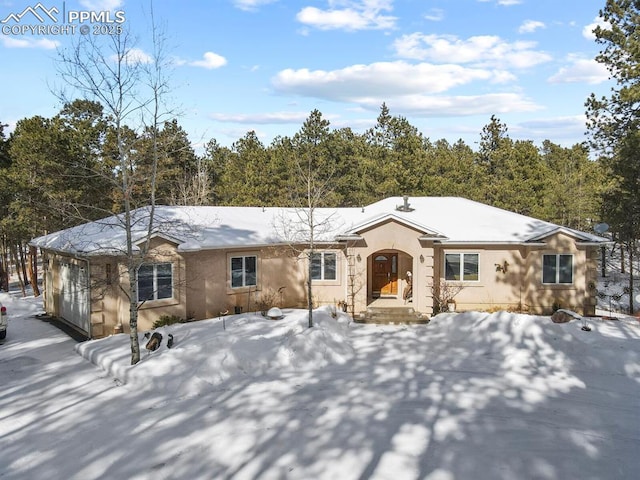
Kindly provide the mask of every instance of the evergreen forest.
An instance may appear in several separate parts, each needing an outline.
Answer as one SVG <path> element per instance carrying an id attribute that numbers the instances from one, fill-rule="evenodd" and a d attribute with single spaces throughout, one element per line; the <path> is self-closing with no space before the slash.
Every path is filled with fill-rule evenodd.
<path id="1" fill-rule="evenodd" d="M 531 141 L 511 140 L 507 126 L 494 116 L 488 118 L 475 150 L 461 140 L 454 143 L 428 138 L 402 116 L 393 115 L 383 103 L 374 126 L 361 134 L 349 128 L 333 129 L 319 110 L 313 110 L 294 136 L 280 136 L 266 146 L 252 130 L 227 148 L 211 138 L 199 155 L 176 118 L 163 123 L 157 131 L 121 128 L 129 177 L 134 179 L 128 191 L 133 208 L 149 204 L 149 182 L 155 181 L 155 204 L 173 205 L 290 206 L 297 190 L 304 189 L 295 170 L 300 158 L 305 159 L 331 183 L 320 204 L 328 207 L 363 206 L 389 196 L 459 196 L 574 228 L 590 231 L 601 219 L 602 198 L 607 186 L 607 176 L 602 163 L 590 158 L 587 144 L 564 147 L 547 140 L 539 147 Z M 53 118 L 34 117 L 21 119 L 8 137 L 0 130 L 0 226 L 3 266 L 11 256 L 24 258 L 28 241 L 33 237 L 122 212 L 121 165 L 118 161 L 116 130 L 98 102 L 79 99 L 67 104 Z M 151 160 L 159 151 L 157 166 Z"/>

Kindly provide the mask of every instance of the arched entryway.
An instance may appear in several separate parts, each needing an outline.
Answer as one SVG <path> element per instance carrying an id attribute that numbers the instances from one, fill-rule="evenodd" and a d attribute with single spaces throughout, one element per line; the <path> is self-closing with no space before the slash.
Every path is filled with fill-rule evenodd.
<path id="1" fill-rule="evenodd" d="M 403 290 L 406 286 L 407 280 L 407 272 L 412 272 L 413 268 L 413 257 L 402 251 L 388 249 L 377 251 L 371 255 L 368 260 L 368 303 L 382 299 L 390 301 L 400 304 L 404 303 L 403 295 Z"/>

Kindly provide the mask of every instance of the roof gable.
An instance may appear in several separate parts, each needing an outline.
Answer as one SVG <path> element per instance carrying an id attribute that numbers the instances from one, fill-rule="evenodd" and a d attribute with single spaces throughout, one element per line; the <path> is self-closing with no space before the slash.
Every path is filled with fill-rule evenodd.
<path id="1" fill-rule="evenodd" d="M 601 243 L 608 240 L 598 236 L 589 233 L 576 230 L 561 226 L 555 226 L 547 231 L 536 234 L 528 238 L 527 241 L 530 242 L 543 241 L 557 234 L 564 234 L 578 241 L 585 242 L 592 242 Z"/>
<path id="2" fill-rule="evenodd" d="M 352 227 L 346 234 L 349 235 L 358 235 L 375 228 L 383 224 L 390 222 L 394 222 L 412 229 L 425 236 L 436 238 L 447 238 L 445 236 L 436 230 L 428 227 L 419 222 L 406 218 L 401 217 L 393 213 L 386 214 L 381 214 L 368 219 Z"/>

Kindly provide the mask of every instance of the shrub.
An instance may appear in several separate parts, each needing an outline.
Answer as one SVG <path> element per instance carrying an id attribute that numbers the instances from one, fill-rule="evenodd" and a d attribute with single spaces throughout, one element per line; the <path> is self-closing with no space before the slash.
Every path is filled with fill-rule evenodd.
<path id="1" fill-rule="evenodd" d="M 462 291 L 464 287 L 462 284 L 452 283 L 442 280 L 441 280 L 439 284 L 433 283 L 431 285 L 431 290 L 433 297 L 433 315 L 440 313 L 449 311 L 448 306 L 449 303 L 454 301 L 455 296 Z"/>
<path id="2" fill-rule="evenodd" d="M 280 293 L 270 289 L 262 291 L 256 302 L 256 307 L 258 311 L 265 313 L 272 307 L 280 307 L 279 301 Z"/>
<path id="3" fill-rule="evenodd" d="M 177 323 L 184 323 L 187 321 L 176 315 L 162 315 L 158 320 L 153 323 L 153 329 L 156 329 L 165 326 L 171 325 Z"/>

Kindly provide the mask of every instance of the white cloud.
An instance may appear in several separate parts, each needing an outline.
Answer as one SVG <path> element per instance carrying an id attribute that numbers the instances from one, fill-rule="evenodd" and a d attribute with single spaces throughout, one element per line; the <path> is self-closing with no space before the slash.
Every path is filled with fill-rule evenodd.
<path id="1" fill-rule="evenodd" d="M 295 16 L 300 23 L 323 30 L 341 29 L 350 31 L 370 29 L 390 29 L 395 27 L 396 17 L 385 15 L 381 12 L 387 12 L 392 10 L 392 1 L 388 0 L 330 0 L 328 9 L 324 10 L 316 7 L 305 7 Z"/>
<path id="2" fill-rule="evenodd" d="M 522 0 L 477 0 L 482 3 L 493 2 L 501 6 L 510 6 L 517 5 L 522 3 Z"/>
<path id="3" fill-rule="evenodd" d="M 586 115 L 575 115 L 573 116 L 562 116 L 550 118 L 540 118 L 509 125 L 509 130 L 512 136 L 521 136 L 527 139 L 542 141 L 552 139 L 554 143 L 562 145 L 570 146 L 580 142 L 579 138 L 584 137 L 586 129 Z"/>
<path id="4" fill-rule="evenodd" d="M 275 112 L 251 114 L 237 114 L 215 113 L 208 115 L 212 119 L 221 122 L 248 124 L 299 124 L 304 122 L 308 116 L 308 112 L 292 112 L 283 111 L 279 112 Z"/>
<path id="5" fill-rule="evenodd" d="M 124 4 L 124 0 L 80 0 L 80 4 L 87 9 L 95 11 L 113 11 L 120 8 Z"/>
<path id="6" fill-rule="evenodd" d="M 0 41 L 5 48 L 37 48 L 49 50 L 57 48 L 61 43 L 47 38 L 39 38 L 37 39 L 29 37 L 15 37 L 7 35 L 0 35 Z"/>
<path id="7" fill-rule="evenodd" d="M 505 68 L 526 68 L 550 61 L 552 57 L 544 52 L 535 50 L 537 43 L 520 41 L 512 43 L 508 43 L 497 36 L 474 36 L 464 40 L 452 35 L 443 35 L 415 33 L 414 34 L 404 35 L 394 42 L 394 47 L 399 57 L 419 60 L 429 60 L 437 62 L 447 62 L 459 64 L 473 64 L 483 66 L 491 66 Z"/>
<path id="8" fill-rule="evenodd" d="M 442 95 L 443 92 L 475 82 L 500 82 L 513 80 L 513 76 L 508 72 L 498 70 L 475 68 L 449 64 L 437 65 L 426 63 L 412 64 L 402 61 L 380 62 L 364 65 L 354 65 L 331 71 L 302 69 L 288 69 L 280 71 L 271 81 L 276 92 L 288 95 L 296 95 L 352 104 L 368 110 L 377 110 L 384 101 L 394 110 L 420 116 L 451 116 L 533 111 L 542 108 L 520 93 L 504 92 L 475 95 Z"/>
<path id="9" fill-rule="evenodd" d="M 513 82 L 517 80 L 516 76 L 510 72 L 503 70 L 492 70 L 494 75 L 491 82 L 495 84 L 501 84 Z"/>
<path id="10" fill-rule="evenodd" d="M 559 128 L 564 128 L 568 127 L 573 128 L 578 125 L 584 128 L 586 121 L 586 117 L 583 115 L 575 115 L 573 116 L 566 116 L 550 118 L 542 118 L 528 121 L 520 122 L 519 125 L 527 129 L 538 129 L 555 130 Z"/>
<path id="11" fill-rule="evenodd" d="M 188 63 L 187 60 L 177 56 L 171 56 L 170 59 L 170 63 L 175 67 L 186 65 Z"/>
<path id="12" fill-rule="evenodd" d="M 573 57 L 570 56 L 568 65 L 562 68 L 547 80 L 551 83 L 580 83 L 597 84 L 602 83 L 608 80 L 610 75 L 606 67 L 593 59 L 588 59 Z"/>
<path id="13" fill-rule="evenodd" d="M 203 54 L 203 59 L 201 60 L 189 62 L 189 65 L 197 67 L 201 67 L 209 70 L 219 68 L 227 64 L 226 58 L 213 52 L 208 51 Z"/>
<path id="14" fill-rule="evenodd" d="M 596 38 L 594 33 L 594 29 L 599 26 L 600 27 L 606 29 L 610 28 L 610 24 L 600 17 L 596 17 L 592 23 L 585 26 L 583 29 L 582 33 L 584 37 L 590 40 L 595 40 Z"/>
<path id="15" fill-rule="evenodd" d="M 384 96 L 362 98 L 359 103 L 357 112 L 378 112 L 381 104 L 385 102 L 392 111 L 416 117 L 431 117 L 435 118 L 482 115 L 501 114 L 516 112 L 531 112 L 543 109 L 529 99 L 517 93 L 498 93 L 492 94 L 465 96 L 449 96 L 407 95 L 390 98 Z M 213 120 L 224 123 L 235 123 L 245 125 L 291 124 L 298 125 L 304 122 L 308 117 L 308 112 L 281 111 L 273 112 L 247 114 L 221 113 L 213 113 L 208 116 Z M 367 128 L 371 126 L 371 118 L 358 120 L 345 120 L 333 115 L 325 115 L 325 118 L 330 119 L 333 127 Z M 244 135 L 245 131 L 240 131 L 235 138 Z"/>
<path id="16" fill-rule="evenodd" d="M 394 62 L 379 62 L 366 65 L 355 65 L 332 71 L 300 69 L 296 70 L 288 69 L 281 71 L 271 80 L 276 91 L 286 93 L 341 101 L 360 101 L 363 97 L 393 96 L 420 93 L 440 93 L 455 87 L 475 81 L 499 81 L 503 79 L 502 73 L 490 70 L 464 67 L 456 65 L 411 64 L 401 61 Z"/>
<path id="17" fill-rule="evenodd" d="M 126 52 L 123 58 L 124 62 L 130 64 L 149 64 L 153 62 L 153 58 L 148 54 L 141 49 L 137 48 L 133 48 Z M 117 61 L 117 56 L 113 55 L 111 58 L 113 61 Z"/>
<path id="18" fill-rule="evenodd" d="M 247 11 L 254 11 L 258 10 L 261 6 L 273 3 L 278 0 L 234 0 L 233 2 L 236 7 L 242 10 Z"/>
<path id="19" fill-rule="evenodd" d="M 425 14 L 424 18 L 431 21 L 441 21 L 443 20 L 445 15 L 443 10 L 438 8 L 432 8 L 429 13 Z"/>
<path id="20" fill-rule="evenodd" d="M 517 93 L 498 93 L 492 94 L 465 96 L 443 96 L 409 95 L 389 100 L 383 97 L 366 101 L 361 104 L 373 110 L 378 109 L 383 100 L 394 111 L 401 111 L 407 114 L 424 117 L 470 116 L 477 115 L 502 114 L 516 112 L 527 112 L 536 111 L 543 108 L 529 99 Z"/>
<path id="21" fill-rule="evenodd" d="M 518 30 L 519 33 L 530 33 L 534 32 L 539 29 L 543 29 L 547 27 L 543 22 L 532 20 L 525 20 Z"/>

